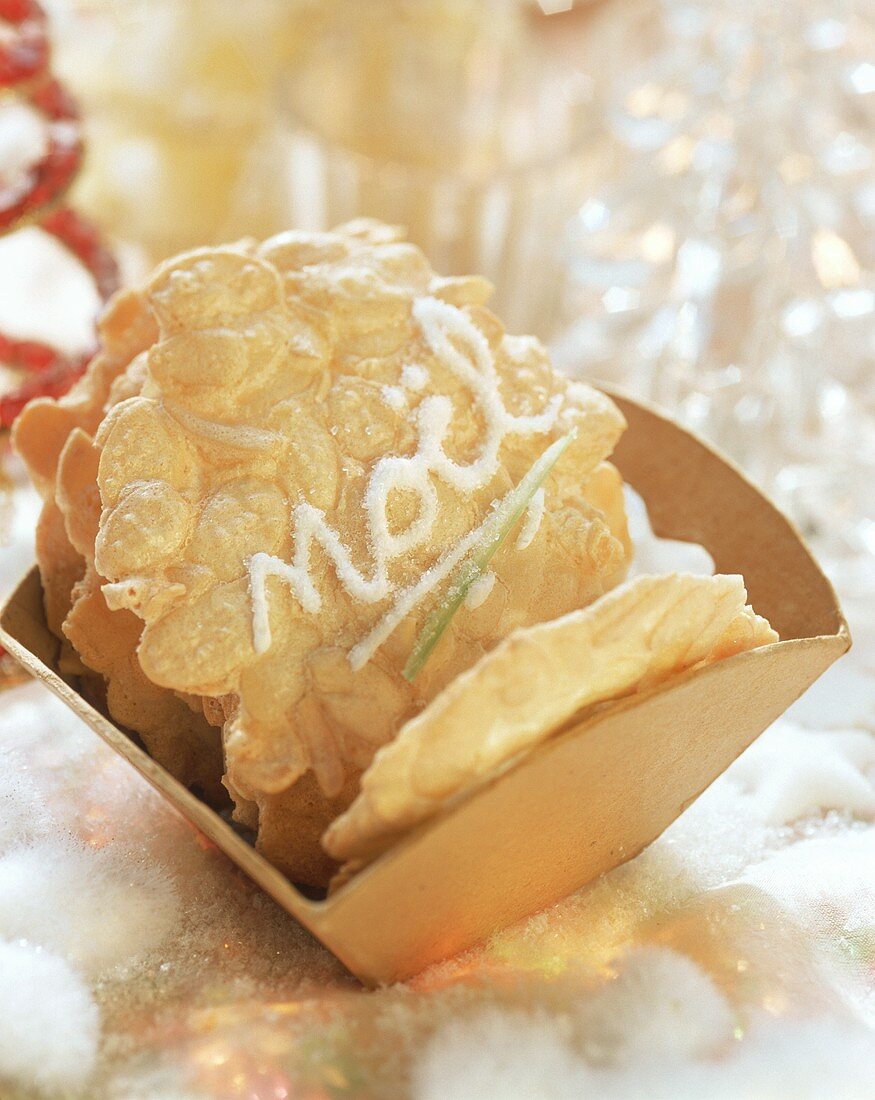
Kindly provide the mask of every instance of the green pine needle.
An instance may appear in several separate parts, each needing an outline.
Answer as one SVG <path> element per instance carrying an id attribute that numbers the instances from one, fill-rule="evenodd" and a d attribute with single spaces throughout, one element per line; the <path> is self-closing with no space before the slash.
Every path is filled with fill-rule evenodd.
<path id="1" fill-rule="evenodd" d="M 473 584 L 487 573 L 490 562 L 524 514 L 534 496 L 561 456 L 576 436 L 576 428 L 571 431 L 548 447 L 517 485 L 496 507 L 480 538 L 472 548 L 470 554 L 458 567 L 443 598 L 429 615 L 416 641 L 403 671 L 404 678 L 411 682 L 419 673 L 455 614 L 466 598 Z"/>

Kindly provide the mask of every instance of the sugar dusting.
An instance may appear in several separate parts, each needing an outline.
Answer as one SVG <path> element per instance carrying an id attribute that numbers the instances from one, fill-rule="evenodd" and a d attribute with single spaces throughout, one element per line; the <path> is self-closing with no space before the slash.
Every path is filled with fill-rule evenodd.
<path id="1" fill-rule="evenodd" d="M 488 571 L 478 578 L 472 583 L 465 601 L 465 607 L 469 610 L 475 610 L 483 604 L 487 600 L 493 589 L 495 583 L 496 577 L 494 572 Z"/>
<path id="2" fill-rule="evenodd" d="M 388 385 L 384 385 L 381 389 L 381 394 L 384 401 L 389 407 L 396 411 L 401 411 L 406 407 L 407 401 L 407 397 L 404 391 L 401 387 Z"/>
<path id="3" fill-rule="evenodd" d="M 305 502 L 293 509 L 293 562 L 262 552 L 252 556 L 249 566 L 255 652 L 263 653 L 272 645 L 266 580 L 272 576 L 288 585 L 307 613 L 318 613 L 322 601 L 310 571 L 311 546 L 316 541 L 332 561 L 338 580 L 352 597 L 365 603 L 376 603 L 397 592 L 389 578 L 390 562 L 428 543 L 438 516 L 438 497 L 431 477 L 437 477 L 462 494 L 469 495 L 488 484 L 498 471 L 500 446 L 508 435 L 536 435 L 549 433 L 557 421 L 564 397 L 555 394 L 541 414 L 515 417 L 503 405 L 493 354 L 484 335 L 459 308 L 427 295 L 413 301 L 414 316 L 432 353 L 471 393 L 481 412 L 484 425 L 479 456 L 465 465 L 449 458 L 443 446 L 454 415 L 451 398 L 436 394 L 424 398 L 416 410 L 418 449 L 410 456 L 384 456 L 374 466 L 365 493 L 364 504 L 374 569 L 370 578 L 354 566 L 338 532 L 331 527 L 324 512 Z M 406 615 L 422 601 L 472 547 L 483 526 L 473 529 L 427 571 L 416 585 L 404 591 L 368 635 L 350 650 L 350 664 L 354 671 L 363 667 Z M 402 489 L 417 495 L 420 507 L 414 521 L 402 533 L 391 532 L 387 512 L 389 494 Z M 402 382 L 419 391 L 428 381 L 428 372 L 420 365 L 406 365 L 402 372 Z M 383 398 L 399 410 L 407 404 L 402 389 L 382 387 Z M 540 523 L 540 514 L 530 512 L 529 521 Z M 529 533 L 533 539 L 536 526 Z"/>
<path id="4" fill-rule="evenodd" d="M 542 486 L 534 495 L 528 507 L 515 544 L 516 550 L 521 551 L 528 548 L 534 540 L 540 528 L 545 509 L 545 492 Z"/>
<path id="5" fill-rule="evenodd" d="M 406 389 L 415 393 L 421 391 L 428 384 L 429 376 L 429 372 L 422 366 L 418 364 L 407 364 L 402 368 L 401 379 L 402 386 Z"/>
<path id="6" fill-rule="evenodd" d="M 492 521 L 494 512 L 490 512 L 481 524 L 465 536 L 453 547 L 442 555 L 435 564 L 428 569 L 417 582 L 400 593 L 391 609 L 386 613 L 369 634 L 352 648 L 349 655 L 351 668 L 357 670 L 364 666 L 373 654 L 408 614 L 418 606 L 437 585 L 447 578 L 477 542 Z"/>

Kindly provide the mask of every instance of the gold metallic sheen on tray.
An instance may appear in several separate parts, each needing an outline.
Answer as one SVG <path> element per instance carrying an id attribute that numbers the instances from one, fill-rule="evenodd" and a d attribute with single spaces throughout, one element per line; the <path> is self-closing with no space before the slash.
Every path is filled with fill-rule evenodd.
<path id="1" fill-rule="evenodd" d="M 831 587 L 788 521 L 722 457 L 659 414 L 618 396 L 628 428 L 613 457 L 625 480 L 645 497 L 656 534 L 700 543 L 710 552 L 720 573 L 743 575 L 750 603 L 771 622 L 783 640 L 692 669 L 573 720 L 472 792 L 461 795 L 410 832 L 324 901 L 310 901 L 202 800 L 186 789 L 83 695 L 76 670 L 62 671 L 64 654 L 48 628 L 39 576 L 34 569 L 10 598 L 0 617 L 0 641 L 35 677 L 45 683 L 245 871 L 367 983 L 399 980 L 476 942 L 501 927 L 556 900 L 643 849 L 738 756 L 740 752 L 850 646 L 849 635 Z"/>

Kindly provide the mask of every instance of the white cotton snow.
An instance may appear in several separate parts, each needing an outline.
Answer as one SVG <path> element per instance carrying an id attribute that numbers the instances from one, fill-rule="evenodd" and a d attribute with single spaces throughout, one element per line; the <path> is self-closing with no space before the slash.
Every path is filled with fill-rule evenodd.
<path id="1" fill-rule="evenodd" d="M 745 872 L 741 880 L 760 887 L 786 907 L 806 930 L 828 935 L 840 932 L 845 936 L 872 928 L 875 917 L 875 828 L 867 828 L 803 840 L 789 846 Z M 843 912 L 841 929 L 836 928 L 835 914 L 839 909 Z"/>
<path id="2" fill-rule="evenodd" d="M 541 1010 L 526 1012 L 491 1007 L 444 1025 L 424 1048 L 414 1067 L 411 1094 L 414 1100 L 522 1100 L 577 1100 L 588 1095 L 590 1073 L 564 1038 L 564 1022 Z"/>
<path id="3" fill-rule="evenodd" d="M 426 1046 L 413 1071 L 412 1100 L 556 1100 L 628 1100 L 642 1096 L 650 1100 L 678 1100 L 682 1097 L 713 1100 L 787 1100 L 819 1100 L 826 1095 L 844 1100 L 869 1100 L 875 1093 L 875 1038 L 869 1030 L 849 1022 L 776 1020 L 758 1013 L 743 1041 L 730 1044 L 718 1056 L 680 1060 L 670 1051 L 615 1067 L 599 1067 L 585 1060 L 568 1037 L 569 1020 L 539 1010 L 532 1012 L 505 1012 L 492 1008 L 444 1026 Z"/>
<path id="4" fill-rule="evenodd" d="M 790 825 L 801 819 L 833 810 L 867 821 L 875 821 L 875 736 L 863 730 L 811 732 L 785 720 L 779 723 L 740 758 L 728 774 L 741 795 L 753 801 L 761 822 L 773 826 Z"/>
<path id="5" fill-rule="evenodd" d="M 0 694 L 0 807 L 9 813 L 0 822 L 0 1097 L 15 1089 L 39 1090 L 52 1100 L 89 1088 L 88 1078 L 98 1056 L 97 992 L 112 1044 L 98 1065 L 102 1092 L 107 1059 L 111 1066 L 106 1097 L 152 1096 L 151 1067 L 131 1061 L 129 1079 L 121 1065 L 144 1019 L 187 991 L 194 998 L 204 981 L 236 984 L 247 998 L 260 982 L 277 998 L 277 984 L 290 972 L 314 981 L 340 977 L 341 969 L 315 941 L 255 888 L 244 883 L 221 854 L 203 847 L 196 834 L 131 768 L 41 686 L 32 682 Z M 195 1095 L 180 1084 L 179 1098 Z"/>
<path id="6" fill-rule="evenodd" d="M 414 1068 L 412 1093 L 416 1100 L 437 1100 L 451 1095 L 456 1100 L 479 1097 L 524 1100 L 556 1100 L 611 1092 L 611 1083 L 638 1078 L 641 1087 L 648 1078 L 643 1067 L 681 1064 L 684 1060 L 717 1058 L 731 1043 L 735 1018 L 729 1004 L 708 976 L 687 958 L 663 948 L 641 948 L 629 954 L 616 977 L 604 982 L 565 1011 L 549 1013 L 541 1007 L 530 1012 L 502 1011 L 491 1007 L 454 1020 L 440 1028 L 425 1047 Z"/>
<path id="7" fill-rule="evenodd" d="M 725 997 L 702 970 L 685 957 L 664 949 L 648 948 L 632 951 L 616 978 L 605 981 L 566 1009 L 477 1007 L 438 1027 L 413 1063 L 411 1096 L 416 1100 L 483 1100 L 579 1100 L 583 1097 L 616 1100 L 645 1096 L 650 1100 L 676 1100 L 680 1097 L 737 1100 L 742 1097 L 819 1099 L 824 1094 L 857 1100 L 875 1095 L 875 1034 L 850 1018 L 827 1017 L 821 1020 L 775 1019 L 758 1010 L 740 1020 Z"/>
<path id="8" fill-rule="evenodd" d="M 470 587 L 464 603 L 467 610 L 477 610 L 489 597 L 495 584 L 496 576 L 494 572 L 488 571 L 475 580 Z"/>
<path id="9" fill-rule="evenodd" d="M 709 553 L 699 544 L 658 537 L 653 532 L 643 498 L 630 485 L 624 485 L 624 493 L 630 538 L 633 545 L 633 558 L 628 575 L 630 579 L 641 575 L 674 572 L 691 573 L 695 575 L 712 575 L 715 570 L 714 562 Z"/>
<path id="10" fill-rule="evenodd" d="M 54 1098 L 58 1093 L 81 1089 L 92 1073 L 96 1062 L 100 1029 L 99 1013 L 91 993 L 82 980 L 61 957 L 24 942 L 11 943 L 0 941 L 0 1094 L 6 1094 L 3 1085 L 34 1089 Z"/>
<path id="11" fill-rule="evenodd" d="M 604 984 L 580 1005 L 577 1022 L 583 1048 L 588 1060 L 594 1063 L 619 1064 L 663 1056 L 682 1058 L 703 1056 L 716 1051 L 731 1038 L 734 1021 L 733 1013 L 725 997 L 706 974 L 688 958 L 667 948 L 636 948 L 625 958 L 618 976 Z"/>
<path id="12" fill-rule="evenodd" d="M 0 860 L 0 935 L 9 939 L 26 938 L 59 953 L 80 970 L 95 977 L 118 966 L 138 961 L 159 946 L 173 928 L 177 915 L 177 897 L 172 883 L 160 868 L 138 862 L 124 847 L 110 846 L 96 850 L 63 838 L 50 838 L 12 851 Z"/>

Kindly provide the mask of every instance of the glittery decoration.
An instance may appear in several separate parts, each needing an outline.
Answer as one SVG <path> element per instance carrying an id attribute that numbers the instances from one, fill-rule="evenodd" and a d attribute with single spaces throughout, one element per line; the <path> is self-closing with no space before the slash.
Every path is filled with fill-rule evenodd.
<path id="1" fill-rule="evenodd" d="M 753 6 L 725 0 L 634 0 L 607 7 L 592 37 L 590 64 L 597 77 L 603 146 L 592 152 L 600 173 L 566 235 L 565 331 L 557 343 L 562 359 L 572 370 L 623 385 L 662 404 L 730 452 L 788 507 L 845 581 L 875 591 L 875 368 L 875 21 L 869 0 L 797 0 Z"/>

